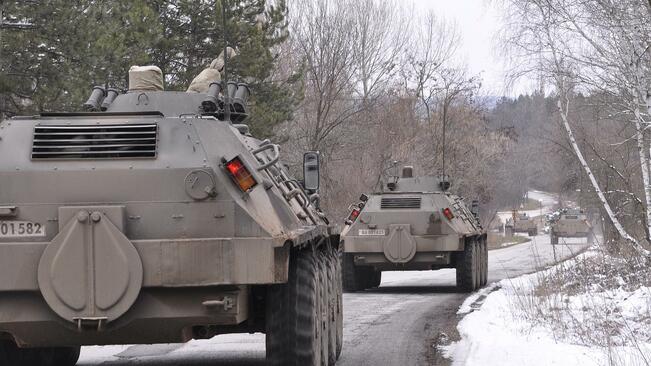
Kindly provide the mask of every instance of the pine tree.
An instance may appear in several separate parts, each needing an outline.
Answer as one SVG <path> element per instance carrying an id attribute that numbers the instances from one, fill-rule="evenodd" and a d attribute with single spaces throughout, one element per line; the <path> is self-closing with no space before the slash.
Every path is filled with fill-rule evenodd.
<path id="1" fill-rule="evenodd" d="M 296 89 L 301 74 L 294 75 L 284 80 L 271 80 L 272 73 L 278 61 L 278 48 L 287 39 L 286 0 L 277 0 L 270 6 L 266 0 L 135 0 L 127 2 L 115 0 L 51 0 L 42 2 L 12 1 L 2 7 L 15 20 L 23 20 L 33 24 L 33 28 L 17 32 L 0 29 L 0 95 L 5 95 L 5 112 L 9 114 L 79 109 L 93 85 L 104 85 L 126 89 L 128 70 L 131 65 L 154 64 L 160 66 L 165 75 L 166 89 L 184 91 L 193 78 L 220 53 L 226 43 L 237 50 L 240 55 L 229 62 L 229 80 L 249 82 L 252 90 L 250 126 L 257 135 L 270 136 L 275 125 L 291 118 L 297 99 Z M 222 1 L 226 4 L 227 22 L 224 30 L 222 18 Z"/>

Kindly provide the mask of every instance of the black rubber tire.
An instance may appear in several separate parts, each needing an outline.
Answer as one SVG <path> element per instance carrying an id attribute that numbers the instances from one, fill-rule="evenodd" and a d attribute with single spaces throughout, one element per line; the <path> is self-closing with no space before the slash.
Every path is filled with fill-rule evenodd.
<path id="1" fill-rule="evenodd" d="M 488 270 L 488 251 L 487 242 L 483 237 L 480 242 L 482 250 L 481 261 L 482 264 L 481 279 L 480 287 L 486 286 L 487 282 Z"/>
<path id="2" fill-rule="evenodd" d="M 72 347 L 56 348 L 52 349 L 54 355 L 53 356 L 49 365 L 54 366 L 74 366 L 78 361 L 80 355 L 81 347 L 77 346 L 78 347 Z"/>
<path id="3" fill-rule="evenodd" d="M 382 272 L 374 269 L 372 269 L 372 271 L 370 275 L 371 279 L 369 288 L 376 288 L 380 286 L 381 282 L 381 280 Z"/>
<path id="4" fill-rule="evenodd" d="M 343 253 L 342 258 L 343 289 L 346 292 L 353 292 L 360 291 L 366 288 L 367 283 L 366 278 L 364 275 L 364 271 L 359 267 L 355 266 L 354 261 L 353 255 L 348 253 Z"/>
<path id="5" fill-rule="evenodd" d="M 333 249 L 333 257 L 336 267 L 336 277 L 337 293 L 336 306 L 337 304 L 336 313 L 336 328 L 337 332 L 336 351 L 336 356 L 338 360 L 340 356 L 343 348 L 343 283 L 342 264 L 340 258 L 340 254 L 338 250 Z"/>
<path id="6" fill-rule="evenodd" d="M 475 290 L 481 287 L 481 275 L 483 263 L 481 245 L 479 241 L 480 240 L 475 239 L 473 242 L 475 246 L 475 286 Z"/>
<path id="7" fill-rule="evenodd" d="M 558 243 L 558 236 L 557 236 L 552 233 L 551 235 L 550 233 L 551 243 L 553 245 L 557 245 Z"/>
<path id="8" fill-rule="evenodd" d="M 321 354 L 322 334 L 320 318 L 319 271 L 318 257 L 314 248 L 309 247 L 293 253 L 290 257 L 288 279 L 287 284 L 269 286 L 266 308 L 266 333 L 267 355 L 268 364 L 274 366 L 322 366 Z"/>
<path id="9" fill-rule="evenodd" d="M 338 357 L 336 353 L 337 347 L 337 309 L 338 305 L 337 303 L 338 299 L 337 294 L 338 291 L 337 286 L 336 265 L 332 250 L 328 248 L 325 253 L 325 257 L 327 266 L 328 290 L 328 307 L 327 311 L 328 331 L 328 365 L 331 366 L 335 364 Z"/>
<path id="10" fill-rule="evenodd" d="M 14 342 L 6 340 L 2 340 L 0 343 L 0 365 L 7 366 L 22 366 L 23 364 L 24 353 L 16 346 Z"/>
<path id="11" fill-rule="evenodd" d="M 74 366 L 78 361 L 81 347 L 68 347 L 46 348 L 30 348 L 22 349 L 16 346 L 14 342 L 6 340 L 7 341 L 0 341 L 0 365 L 5 366 Z"/>
<path id="12" fill-rule="evenodd" d="M 464 247 L 464 251 L 459 253 L 457 260 L 456 271 L 456 282 L 459 289 L 465 292 L 472 292 L 478 287 L 477 277 L 478 261 L 477 259 L 478 255 L 477 245 L 475 245 L 475 241 L 471 239 L 467 239 Z"/>
<path id="13" fill-rule="evenodd" d="M 328 269 L 328 265 L 326 255 L 324 248 L 319 248 L 316 253 L 317 257 L 316 263 L 318 267 L 319 287 L 319 319 L 321 330 L 321 366 L 328 366 L 330 357 L 329 346 L 330 325 L 329 316 L 329 294 L 330 290 L 329 286 Z"/>

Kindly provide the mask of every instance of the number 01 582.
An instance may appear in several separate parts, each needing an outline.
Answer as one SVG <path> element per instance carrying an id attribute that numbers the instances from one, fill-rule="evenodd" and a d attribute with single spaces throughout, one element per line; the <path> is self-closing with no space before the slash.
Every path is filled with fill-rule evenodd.
<path id="1" fill-rule="evenodd" d="M 25 221 L 0 221 L 0 238 L 9 238 L 32 237 L 41 237 L 45 236 L 45 228 L 42 224 Z"/>

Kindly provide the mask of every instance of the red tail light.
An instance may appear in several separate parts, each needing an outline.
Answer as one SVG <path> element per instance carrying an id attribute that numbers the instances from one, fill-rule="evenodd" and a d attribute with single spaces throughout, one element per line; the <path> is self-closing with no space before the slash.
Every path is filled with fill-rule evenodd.
<path id="1" fill-rule="evenodd" d="M 353 209 L 350 214 L 348 218 L 349 221 L 354 222 L 358 217 L 360 213 L 360 210 L 358 209 Z"/>
<path id="2" fill-rule="evenodd" d="M 257 183 L 255 179 L 243 163 L 239 157 L 235 157 L 235 158 L 225 163 L 226 170 L 234 181 L 242 191 L 246 192 L 257 185 Z"/>
<path id="3" fill-rule="evenodd" d="M 442 210 L 443 215 L 449 220 L 452 220 L 454 218 L 454 214 L 453 214 L 451 209 L 450 208 L 446 208 Z"/>

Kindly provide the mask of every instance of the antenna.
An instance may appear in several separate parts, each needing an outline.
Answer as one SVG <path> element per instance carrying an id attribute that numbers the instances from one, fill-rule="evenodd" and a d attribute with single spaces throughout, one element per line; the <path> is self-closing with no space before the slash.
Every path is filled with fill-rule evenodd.
<path id="1" fill-rule="evenodd" d="M 222 88 L 224 96 L 224 121 L 230 121 L 230 101 L 227 83 L 228 81 L 227 67 L 228 61 L 228 52 L 227 29 L 227 25 L 226 21 L 227 19 L 226 10 L 227 4 L 227 0 L 221 0 L 222 11 L 223 33 L 223 39 L 224 43 L 223 47 L 224 59 L 223 74 L 224 76 L 222 82 L 223 83 Z"/>

